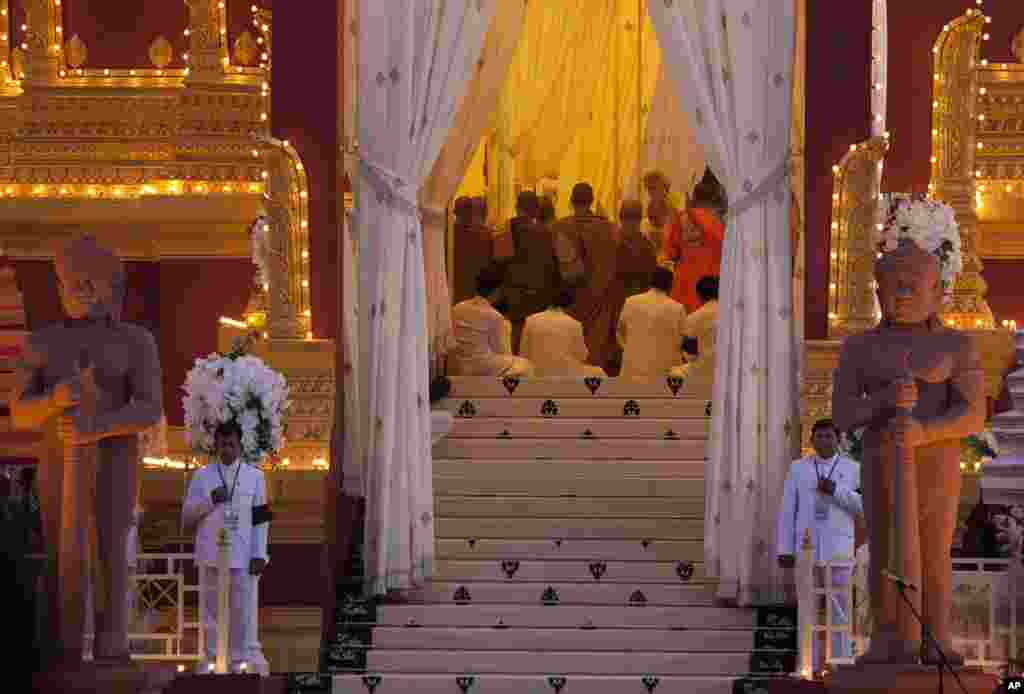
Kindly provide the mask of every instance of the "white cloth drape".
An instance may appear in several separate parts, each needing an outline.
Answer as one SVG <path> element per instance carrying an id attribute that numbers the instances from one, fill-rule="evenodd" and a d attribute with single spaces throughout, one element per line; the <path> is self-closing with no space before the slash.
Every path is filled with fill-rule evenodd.
<path id="1" fill-rule="evenodd" d="M 728 190 L 730 210 L 721 268 L 721 307 L 706 488 L 705 569 L 719 580 L 719 597 L 747 605 L 773 598 L 776 584 L 775 527 L 787 464 L 796 456 L 790 445 L 790 431 L 797 423 L 796 347 L 792 328 L 791 251 L 788 213 L 791 201 L 786 178 L 789 157 L 795 24 L 793 3 L 749 0 L 666 0 L 648 3 L 667 69 L 680 90 L 710 167 Z"/>
<path id="2" fill-rule="evenodd" d="M 507 0 L 499 2 L 479 60 L 443 147 L 419 195 L 421 206 L 431 211 L 423 218 L 428 325 L 432 353 L 439 357 L 452 348 L 451 298 L 446 273 L 444 208 L 455 194 L 490 124 L 517 45 L 519 41 L 527 4 L 524 0 Z"/>
<path id="3" fill-rule="evenodd" d="M 434 533 L 428 351 L 423 240 L 418 210 L 418 192 L 437 158 L 478 61 L 488 26 L 494 15 L 496 0 L 389 0 L 385 13 L 377 0 L 359 0 L 359 131 L 360 159 L 357 172 L 355 220 L 359 237 L 359 294 L 360 396 L 363 401 L 361 432 L 365 449 L 366 541 L 365 556 L 367 585 L 373 594 L 420 585 L 433 571 Z"/>

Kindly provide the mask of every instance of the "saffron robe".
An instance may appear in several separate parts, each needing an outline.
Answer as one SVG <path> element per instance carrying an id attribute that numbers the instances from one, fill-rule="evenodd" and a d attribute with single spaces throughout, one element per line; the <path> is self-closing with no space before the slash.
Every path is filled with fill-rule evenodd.
<path id="1" fill-rule="evenodd" d="M 719 276 L 725 228 L 722 222 L 714 212 L 704 208 L 690 208 L 682 215 L 678 215 L 671 224 L 664 240 L 663 255 L 674 264 L 674 279 L 672 297 L 685 305 L 688 313 L 696 312 L 701 303 L 696 291 L 696 283 L 703 276 Z M 687 241 L 684 237 L 684 228 L 687 224 L 695 226 L 701 233 L 701 240 L 695 242 Z"/>

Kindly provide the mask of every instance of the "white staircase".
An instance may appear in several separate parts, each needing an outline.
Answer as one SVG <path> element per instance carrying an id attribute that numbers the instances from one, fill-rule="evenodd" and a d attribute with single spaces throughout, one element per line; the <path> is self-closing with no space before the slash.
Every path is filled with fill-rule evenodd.
<path id="1" fill-rule="evenodd" d="M 650 694 L 729 694 L 735 680 L 749 672 L 756 625 L 756 612 L 714 606 L 712 585 L 703 577 L 704 466 L 708 421 L 706 401 L 687 395 L 680 381 L 650 384 L 605 380 L 530 381 L 454 378 L 451 395 L 442 405 L 458 416 L 450 434 L 434 450 L 438 561 L 433 582 L 409 595 L 410 604 L 377 606 L 363 672 L 335 675 L 334 693 L 445 692 L 449 694 L 525 693 Z"/>

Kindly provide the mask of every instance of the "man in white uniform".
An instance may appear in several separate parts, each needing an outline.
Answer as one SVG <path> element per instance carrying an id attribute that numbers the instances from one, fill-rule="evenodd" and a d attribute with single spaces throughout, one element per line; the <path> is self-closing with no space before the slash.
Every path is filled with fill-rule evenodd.
<path id="1" fill-rule="evenodd" d="M 620 377 L 635 380 L 648 380 L 663 379 L 673 367 L 681 366 L 681 344 L 686 322 L 686 308 L 670 296 L 673 283 L 673 272 L 663 267 L 657 267 L 651 276 L 651 290 L 628 298 L 620 315 L 617 327 L 617 339 L 623 350 L 623 362 Z"/>
<path id="2" fill-rule="evenodd" d="M 452 310 L 453 335 L 457 344 L 449 355 L 449 374 L 455 376 L 523 376 L 532 374 L 533 368 L 530 362 L 511 353 L 510 325 L 491 303 L 496 300 L 503 278 L 501 272 L 489 267 L 480 273 L 477 280 L 477 295 L 470 299 L 457 303 Z"/>
<path id="3" fill-rule="evenodd" d="M 211 463 L 197 471 L 191 480 L 183 507 L 183 520 L 186 526 L 197 524 L 195 552 L 204 599 L 205 661 L 200 663 L 200 671 L 204 673 L 216 658 L 216 644 L 218 572 L 218 536 L 222 528 L 236 526 L 230 533 L 230 668 L 232 672 L 244 671 L 265 674 L 269 669 L 255 633 L 257 628 L 255 593 L 258 578 L 268 563 L 268 522 L 259 522 L 267 512 L 265 476 L 261 470 L 241 461 L 241 428 L 233 419 L 217 428 L 214 444 L 219 462 Z M 225 523 L 230 517 L 234 523 Z"/>
<path id="4" fill-rule="evenodd" d="M 520 347 L 520 354 L 532 363 L 537 377 L 607 377 L 602 368 L 585 363 L 589 353 L 584 335 L 582 323 L 571 316 L 565 311 L 574 304 L 573 291 L 561 290 L 557 294 L 551 307 L 546 310 L 532 314 L 526 320 Z"/>
<path id="5" fill-rule="evenodd" d="M 672 375 L 684 376 L 692 389 L 698 385 L 706 392 L 710 392 L 713 385 L 719 304 L 719 278 L 715 276 L 704 276 L 696 283 L 696 292 L 702 304 L 695 311 L 687 316 L 684 331 L 683 350 L 687 358 L 687 363 L 672 370 Z"/>
<path id="6" fill-rule="evenodd" d="M 785 482 L 783 502 L 778 521 L 778 561 L 781 568 L 793 568 L 806 531 L 811 530 L 815 561 L 829 561 L 835 559 L 853 559 L 855 519 L 863 514 L 861 487 L 860 464 L 838 453 L 839 432 L 831 419 L 820 419 L 813 425 L 811 439 L 816 454 L 793 461 Z M 850 609 L 848 595 L 833 595 L 830 601 L 833 626 L 849 624 Z M 832 658 L 852 658 L 851 642 L 847 633 L 834 633 L 832 639 Z M 852 571 L 848 568 L 832 569 L 832 588 L 847 588 Z M 813 652 L 814 669 L 819 672 L 825 664 L 819 639 L 815 637 Z M 822 579 L 816 572 L 816 582 Z"/>

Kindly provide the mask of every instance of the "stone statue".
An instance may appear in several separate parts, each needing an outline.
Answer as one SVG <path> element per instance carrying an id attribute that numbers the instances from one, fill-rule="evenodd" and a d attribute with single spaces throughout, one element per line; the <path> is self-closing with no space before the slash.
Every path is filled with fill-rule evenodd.
<path id="1" fill-rule="evenodd" d="M 844 340 L 834 381 L 832 412 L 836 425 L 847 432 L 865 426 L 862 481 L 870 552 L 869 589 L 874 627 L 870 646 L 859 662 L 865 664 L 937 664 L 938 654 L 923 645 L 921 629 L 900 596 L 896 584 L 881 573 L 886 570 L 914 584 L 917 590 L 907 592 L 953 665 L 962 665 L 963 658 L 952 650 L 950 615 L 952 584 L 950 552 L 960 496 L 960 439 L 984 428 L 985 414 L 984 378 L 978 353 L 970 336 L 944 326 L 937 316 L 943 295 L 937 258 L 910 241 L 902 241 L 897 249 L 876 261 L 877 292 L 883 317 L 879 326 Z"/>
<path id="2" fill-rule="evenodd" d="M 56 435 L 61 454 L 40 462 L 40 487 L 46 544 L 51 558 L 46 587 L 49 602 L 46 640 L 54 649 L 44 657 L 46 670 L 73 670 L 81 667 L 86 607 L 87 571 L 93 566 L 96 594 L 94 657 L 97 664 L 129 666 L 127 596 L 131 586 L 125 550 L 136 504 L 138 476 L 138 434 L 157 423 L 162 415 L 161 371 L 156 344 L 148 329 L 119 321 L 125 290 L 123 262 L 89 236 L 73 240 L 58 251 L 55 262 L 60 294 L 67 320 L 32 332 L 25 350 L 10 404 L 14 427 L 30 429 L 47 428 Z M 95 516 L 96 546 L 90 548 L 89 517 Z"/>

